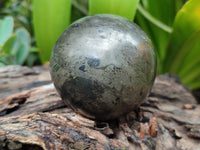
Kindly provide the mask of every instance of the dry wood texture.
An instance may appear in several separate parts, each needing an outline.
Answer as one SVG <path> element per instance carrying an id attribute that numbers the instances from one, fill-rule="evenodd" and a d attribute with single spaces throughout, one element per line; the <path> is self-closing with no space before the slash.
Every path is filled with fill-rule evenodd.
<path id="1" fill-rule="evenodd" d="M 74 112 L 66 106 L 57 94 L 51 81 L 47 67 L 37 67 L 31 68 L 16 66 L 9 66 L 0 69 L 0 150 L 16 150 L 20 149 L 29 150 L 72 149 L 83 150 L 87 149 L 110 150 L 124 149 L 143 150 L 187 150 L 196 150 L 200 149 L 200 107 L 194 98 L 187 89 L 182 86 L 176 77 L 168 75 L 157 77 L 151 93 L 147 100 L 141 106 L 138 110 L 133 111 L 126 115 L 121 117 L 117 120 L 106 122 L 96 122 L 86 118 Z"/>

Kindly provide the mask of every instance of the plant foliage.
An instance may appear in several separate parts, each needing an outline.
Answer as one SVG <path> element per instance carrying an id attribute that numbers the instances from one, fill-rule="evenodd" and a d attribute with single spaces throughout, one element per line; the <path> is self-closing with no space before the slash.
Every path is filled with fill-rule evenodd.
<path id="1" fill-rule="evenodd" d="M 193 88 L 196 88 L 200 86 L 200 61 L 199 57 L 200 53 L 200 1 L 198 0 L 191 0 L 187 2 L 177 14 L 173 25 L 173 31 L 170 36 L 168 48 L 167 46 L 167 57 L 165 57 L 164 65 L 163 68 L 164 72 L 171 72 L 181 77 L 183 83 Z"/>
<path id="2" fill-rule="evenodd" d="M 0 36 L 1 34 L 0 39 L 0 46 L 3 46 L 6 41 L 11 35 L 13 31 L 14 23 L 13 18 L 8 16 L 9 17 L 6 17 L 2 20 L 0 20 Z"/>
<path id="3" fill-rule="evenodd" d="M 200 0 L 190 0 L 184 5 L 183 0 L 165 0 L 161 1 L 151 0 L 152 1 L 145 0 L 141 0 L 136 18 L 137 23 L 142 27 L 151 39 L 154 45 L 157 54 L 158 62 L 158 73 L 173 73 L 177 75 L 181 78 L 182 82 L 187 85 L 194 89 L 200 87 L 200 60 L 198 56 L 200 55 Z M 160 21 L 162 25 L 158 25 L 153 19 Z M 166 27 L 172 28 L 172 30 L 166 30 Z M 147 15 L 151 16 L 149 19 Z M 147 11 L 147 13 L 144 12 Z"/>
<path id="4" fill-rule="evenodd" d="M 135 21 L 147 34 L 150 38 L 154 46 L 157 55 L 158 69 L 158 74 L 169 73 L 173 73 L 181 77 L 183 83 L 190 86 L 194 89 L 200 87 L 200 61 L 199 57 L 200 53 L 200 0 L 127 0 L 59 0 L 50 2 L 47 0 L 33 0 L 33 19 L 34 33 L 33 35 L 30 15 L 32 11 L 31 0 L 4 0 L 0 5 L 1 8 L 0 15 L 4 14 L 8 16 L 14 16 L 14 22 L 12 17 L 4 17 L 4 19 L 0 21 L 0 58 L 1 64 L 22 64 L 33 65 L 37 57 L 38 49 L 39 47 L 39 54 L 43 64 L 44 63 L 49 60 L 51 51 L 58 37 L 67 27 L 70 23 L 89 14 L 91 15 L 95 14 L 104 13 L 114 14 L 122 16 Z M 35 46 L 35 37 L 38 48 L 30 46 Z M 21 28 L 23 25 L 27 30 Z M 7 6 L 9 1 L 9 8 Z"/>
<path id="5" fill-rule="evenodd" d="M 91 15 L 104 13 L 111 14 L 119 15 L 128 18 L 129 20 L 133 20 L 136 12 L 137 5 L 139 1 L 139 0 L 106 0 L 89 0 L 89 14 Z"/>
<path id="6" fill-rule="evenodd" d="M 30 46 L 31 42 L 30 36 L 28 32 L 25 28 L 17 28 L 13 34 L 14 28 L 14 20 L 13 18 L 9 16 L 10 17 L 6 17 L 2 20 L 0 20 L 0 30 L 1 28 L 0 36 L 1 34 L 0 42 L 1 40 L 0 49 L 0 66 L 9 65 L 23 65 L 27 59 L 29 54 L 31 45 Z"/>
<path id="7" fill-rule="evenodd" d="M 182 0 L 160 0 L 162 1 L 154 0 L 141 0 L 141 2 L 138 8 L 139 8 L 136 17 L 136 21 L 140 26 L 149 36 L 154 46 L 157 55 L 158 65 L 158 74 L 163 73 L 162 68 L 163 70 L 163 62 L 165 58 L 166 56 L 167 58 L 167 50 L 166 48 L 168 44 L 170 35 L 171 33 L 172 27 L 176 14 L 183 4 Z M 147 13 L 146 15 L 143 11 L 143 8 Z M 148 15 L 150 15 L 150 18 L 148 18 Z M 159 23 L 161 24 L 157 24 L 157 20 Z M 155 20 L 150 20 L 152 18 Z"/>
<path id="8" fill-rule="evenodd" d="M 69 25 L 71 8 L 71 0 L 56 0 L 49 2 L 49 0 L 34 0 L 33 3 L 33 22 L 35 33 L 35 35 L 38 48 L 39 46 L 40 51 L 39 55 L 43 63 L 47 62 L 50 58 L 51 52 L 56 41 L 61 34 L 67 27 Z"/>

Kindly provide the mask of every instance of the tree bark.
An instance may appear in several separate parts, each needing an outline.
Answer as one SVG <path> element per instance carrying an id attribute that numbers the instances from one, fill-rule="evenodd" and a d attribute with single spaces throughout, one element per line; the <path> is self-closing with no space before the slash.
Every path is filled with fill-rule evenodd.
<path id="1" fill-rule="evenodd" d="M 16 150 L 20 149 L 33 150 L 75 149 L 80 150 L 87 149 L 110 150 L 114 149 L 147 150 L 187 150 L 196 150 L 200 149 L 200 106 L 187 88 L 182 85 L 177 77 L 170 75 L 163 75 L 156 78 L 153 88 L 149 96 L 143 104 L 137 109 L 115 120 L 107 122 L 96 122 L 86 118 L 76 113 L 66 106 L 58 95 L 50 79 L 48 67 L 35 67 L 31 68 L 16 66 L 0 67 L 0 150 Z"/>

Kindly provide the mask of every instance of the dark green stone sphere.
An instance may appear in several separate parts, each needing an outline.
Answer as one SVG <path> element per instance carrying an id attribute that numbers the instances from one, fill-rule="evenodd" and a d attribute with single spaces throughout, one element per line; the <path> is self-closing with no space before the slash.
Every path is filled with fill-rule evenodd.
<path id="1" fill-rule="evenodd" d="M 152 87 L 156 73 L 156 56 L 152 46 L 151 42 L 145 33 L 134 23 L 122 17 L 111 15 L 102 14 L 100 15 L 88 16 L 77 21 L 67 28 L 57 41 L 52 52 L 50 64 L 50 73 L 55 86 L 59 94 L 67 105 L 77 112 L 83 115 L 96 120 L 111 120 L 129 112 L 142 103 L 148 95 Z"/>

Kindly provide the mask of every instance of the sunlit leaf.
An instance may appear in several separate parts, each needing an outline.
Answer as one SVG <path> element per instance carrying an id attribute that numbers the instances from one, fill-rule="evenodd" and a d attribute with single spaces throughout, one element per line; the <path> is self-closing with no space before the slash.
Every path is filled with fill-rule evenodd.
<path id="1" fill-rule="evenodd" d="M 168 49 L 167 54 L 168 54 L 165 60 L 165 67 L 164 65 L 165 72 L 171 72 L 176 74 L 180 76 L 182 80 L 182 82 L 188 85 L 193 85 L 189 82 L 194 82 L 195 80 L 200 79 L 200 63 L 199 59 L 200 53 L 200 11 L 200 1 L 198 0 L 189 0 L 183 7 L 179 12 L 176 17 L 175 20 L 173 27 L 173 31 L 171 35 Z M 200 88 L 200 83 L 199 86 Z M 194 88 L 193 86 L 191 87 Z"/>
<path id="2" fill-rule="evenodd" d="M 3 52 L 6 54 L 10 54 L 10 55 L 14 53 L 14 49 L 18 48 L 17 47 L 17 37 L 15 34 L 11 36 L 5 43 L 2 48 Z"/>
<path id="3" fill-rule="evenodd" d="M 51 52 L 56 41 L 61 34 L 67 27 L 69 24 L 70 20 L 71 4 L 71 0 L 50 0 L 52 1 L 46 0 L 34 0 L 33 3 L 33 22 L 35 33 L 35 34 L 37 45 L 40 49 L 40 57 L 43 63 L 47 61 L 49 61 Z"/>
<path id="4" fill-rule="evenodd" d="M 89 11 L 90 15 L 106 13 L 107 14 L 113 14 L 122 16 L 128 18 L 129 20 L 133 20 L 135 15 L 136 10 L 139 0 L 89 0 Z"/>
<path id="5" fill-rule="evenodd" d="M 6 41 L 11 35 L 13 31 L 14 21 L 12 17 L 8 16 L 9 17 L 6 17 L 2 20 L 0 20 L 0 46 L 3 46 Z"/>
<path id="6" fill-rule="evenodd" d="M 166 48 L 168 44 L 170 33 L 171 32 L 167 32 L 158 26 L 153 22 L 149 21 L 144 15 L 142 15 L 138 8 L 138 10 L 136 16 L 136 23 L 138 23 L 142 29 L 146 32 L 152 41 L 153 44 L 157 55 L 158 65 L 158 73 L 162 73 L 163 65 L 163 60 L 164 60 L 166 56 Z M 148 13 L 156 19 L 169 27 L 172 26 L 175 16 L 177 12 L 181 7 L 183 5 L 183 1 L 181 0 L 159 0 L 161 1 L 155 0 L 141 0 L 141 4 Z"/>
<path id="7" fill-rule="evenodd" d="M 178 55 L 179 55 L 183 52 L 180 51 L 184 49 L 181 49 L 185 42 L 189 39 L 191 35 L 199 30 L 200 30 L 200 1 L 198 0 L 189 0 L 179 12 L 176 17 L 173 27 L 173 31 L 171 35 L 169 44 L 168 49 L 168 55 L 165 60 L 165 71 L 175 72 L 175 73 L 179 71 L 181 66 L 179 65 L 173 65 L 171 64 L 176 64 L 176 61 L 178 61 L 182 62 L 184 59 L 184 57 L 179 57 L 179 59 L 177 59 Z"/>
<path id="8" fill-rule="evenodd" d="M 181 69 L 175 71 L 177 72 L 177 73 L 182 79 L 184 81 L 187 83 L 189 82 L 188 79 L 190 75 L 189 74 L 189 73 L 193 74 L 194 71 L 196 66 L 198 67 L 198 71 L 200 71 L 200 61 L 199 57 L 200 53 L 200 31 L 198 31 L 191 35 L 181 48 L 179 51 L 178 56 L 177 54 L 176 60 L 181 60 L 179 61 L 174 61 L 174 64 L 172 64 Z"/>

